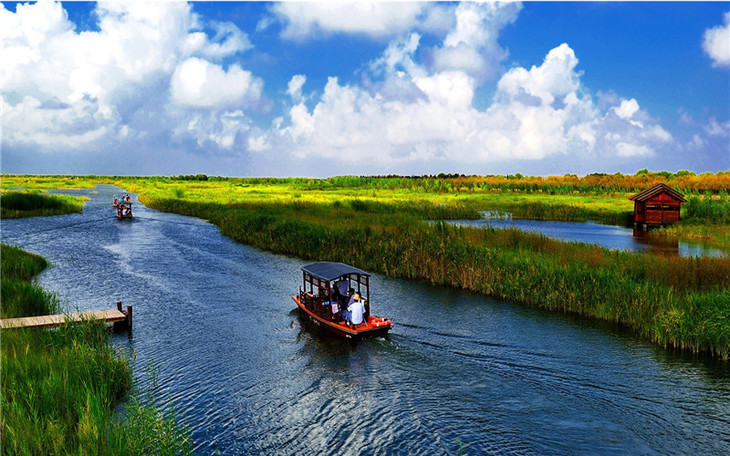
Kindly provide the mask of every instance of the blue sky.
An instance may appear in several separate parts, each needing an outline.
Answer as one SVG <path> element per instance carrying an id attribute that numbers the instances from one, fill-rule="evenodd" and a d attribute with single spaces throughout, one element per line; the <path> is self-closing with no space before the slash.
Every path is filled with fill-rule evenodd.
<path id="1" fill-rule="evenodd" d="M 243 2 L 130 4 L 54 3 L 3 3 L 0 9 L 0 52 L 2 56 L 2 173 L 132 174 L 137 175 L 202 173 L 233 176 L 312 176 L 390 174 L 553 174 L 655 170 L 711 172 L 730 170 L 730 8 L 726 2 L 338 3 L 262 3 Z"/>

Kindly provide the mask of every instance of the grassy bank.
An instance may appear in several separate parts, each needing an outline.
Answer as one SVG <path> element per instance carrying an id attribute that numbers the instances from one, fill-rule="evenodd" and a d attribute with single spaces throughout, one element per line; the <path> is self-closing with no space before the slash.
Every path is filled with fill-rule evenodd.
<path id="1" fill-rule="evenodd" d="M 66 195 L 52 195 L 28 192 L 13 191 L 0 193 L 0 218 L 17 218 L 58 215 L 73 213 L 80 213 L 83 208 L 84 199 Z"/>
<path id="2" fill-rule="evenodd" d="M 146 197 L 145 203 L 157 209 L 206 219 L 220 227 L 224 235 L 259 248 L 311 260 L 341 261 L 390 276 L 421 280 L 474 291 L 525 304 L 617 322 L 632 329 L 642 336 L 663 345 L 708 352 L 727 359 L 730 348 L 730 259 L 667 257 L 612 251 L 595 246 L 557 241 L 538 235 L 512 230 L 457 228 L 443 223 L 427 224 L 416 214 L 398 213 L 395 207 L 381 215 L 373 212 L 360 212 L 351 205 L 300 203 L 269 205 L 232 205 Z"/>
<path id="3" fill-rule="evenodd" d="M 153 408 L 133 400 L 127 405 L 121 421 L 115 418 L 114 407 L 129 393 L 131 386 L 131 370 L 127 360 L 113 349 L 109 342 L 107 329 L 102 322 L 80 325 L 69 325 L 53 330 L 5 330 L 2 334 L 1 364 L 2 368 L 1 398 L 2 426 L 2 454 L 94 454 L 103 455 L 132 454 L 140 455 L 189 453 L 189 443 L 170 418 L 163 416 Z M 11 246 L 1 245 L 3 318 L 56 313 L 60 311 L 58 300 L 30 281 L 48 265 L 44 259 Z"/>

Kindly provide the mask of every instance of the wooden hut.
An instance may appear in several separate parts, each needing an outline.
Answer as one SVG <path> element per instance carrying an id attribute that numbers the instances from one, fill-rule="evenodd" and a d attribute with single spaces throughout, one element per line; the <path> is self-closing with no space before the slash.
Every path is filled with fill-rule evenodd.
<path id="1" fill-rule="evenodd" d="M 681 203 L 686 202 L 686 200 L 682 194 L 662 183 L 660 183 L 637 194 L 630 197 L 629 199 L 634 201 L 634 226 L 646 228 L 650 226 L 656 226 L 680 221 L 680 213 Z"/>

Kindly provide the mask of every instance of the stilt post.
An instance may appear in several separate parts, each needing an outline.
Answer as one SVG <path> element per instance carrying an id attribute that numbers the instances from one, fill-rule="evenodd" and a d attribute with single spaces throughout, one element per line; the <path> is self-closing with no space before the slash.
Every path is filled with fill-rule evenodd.
<path id="1" fill-rule="evenodd" d="M 133 313 L 132 306 L 127 305 L 127 311 L 126 315 L 128 330 L 131 331 L 132 329 L 132 317 Z"/>

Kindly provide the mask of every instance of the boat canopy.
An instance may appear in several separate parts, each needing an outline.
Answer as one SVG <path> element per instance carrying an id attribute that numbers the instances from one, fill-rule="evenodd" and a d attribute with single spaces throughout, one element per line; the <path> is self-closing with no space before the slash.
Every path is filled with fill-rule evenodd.
<path id="1" fill-rule="evenodd" d="M 371 275 L 366 272 L 343 263 L 335 262 L 318 262 L 303 267 L 302 270 L 307 273 L 316 278 L 327 281 L 331 281 L 346 275 L 353 274 L 369 277 Z"/>

